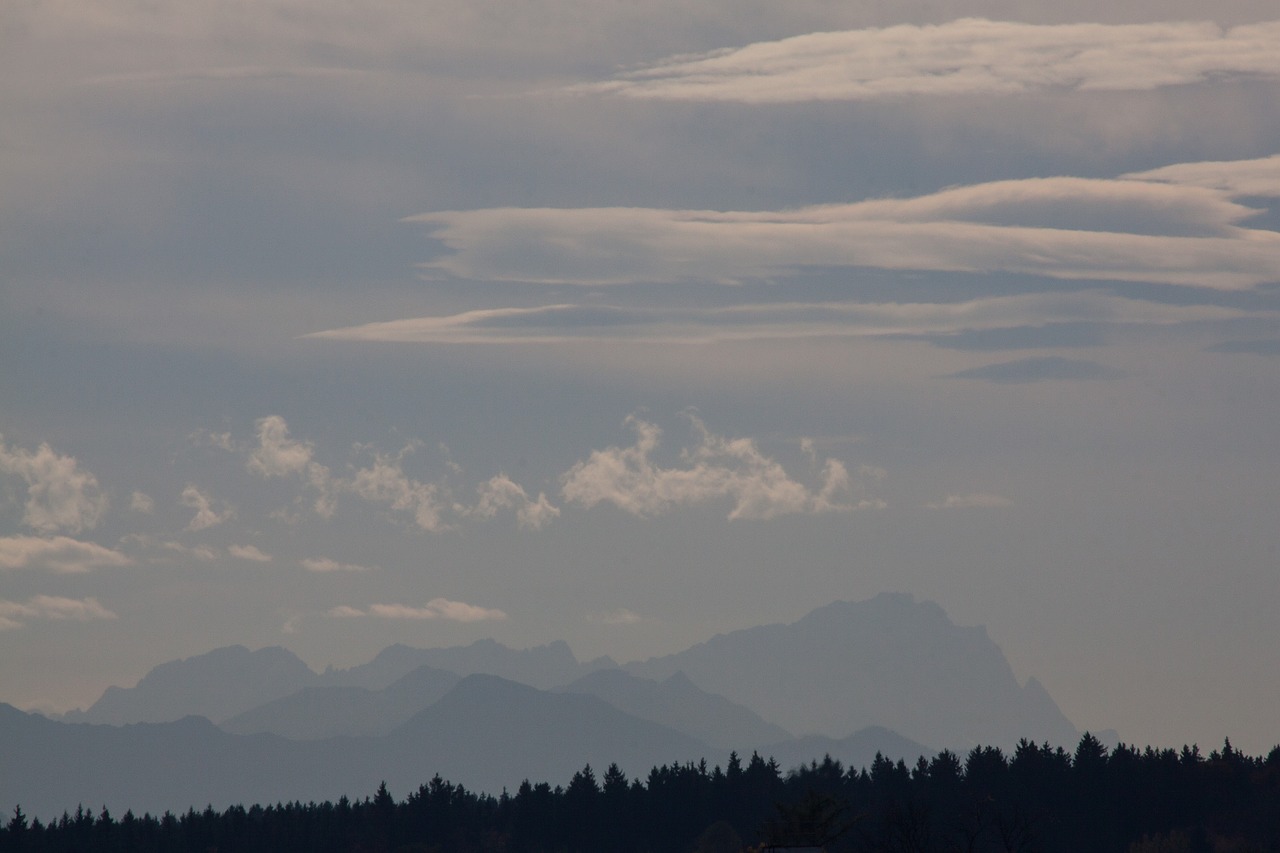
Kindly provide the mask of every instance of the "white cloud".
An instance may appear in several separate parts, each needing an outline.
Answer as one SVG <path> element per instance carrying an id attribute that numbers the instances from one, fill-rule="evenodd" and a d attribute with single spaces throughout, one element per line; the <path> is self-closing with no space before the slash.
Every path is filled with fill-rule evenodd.
<path id="1" fill-rule="evenodd" d="M 163 550 L 194 558 L 206 562 L 211 562 L 217 558 L 216 552 L 208 546 L 201 545 L 197 546 L 187 546 L 177 541 L 168 541 L 159 543 Z"/>
<path id="2" fill-rule="evenodd" d="M 325 613 L 329 616 L 337 618 L 353 618 L 362 617 L 366 615 L 363 611 L 353 607 L 345 605 L 341 605 L 330 609 Z"/>
<path id="3" fill-rule="evenodd" d="M 563 305 L 472 311 L 450 316 L 407 319 L 314 333 L 307 336 L 332 339 L 422 343 L 559 344 L 575 341 L 623 341 L 652 344 L 691 343 L 706 344 L 736 341 L 898 335 L 945 335 L 967 331 L 1074 322 L 1159 325 L 1257 316 L 1257 312 L 1210 305 L 1172 305 L 1122 297 L 1099 291 L 1067 293 L 1042 292 L 941 303 L 869 303 L 847 302 L 750 304 L 720 308 L 688 307 L 638 310 L 600 306 Z M 590 319 L 611 316 L 607 325 Z"/>
<path id="4" fill-rule="evenodd" d="M 100 567 L 129 565 L 133 562 L 125 555 L 94 543 L 80 541 L 63 536 L 44 538 L 25 536 L 0 537 L 0 569 L 44 568 L 57 573 L 84 573 Z"/>
<path id="5" fill-rule="evenodd" d="M 515 508 L 519 528 L 537 530 L 554 518 L 560 516 L 560 509 L 551 504 L 544 493 L 539 493 L 537 500 L 530 499 L 524 489 L 505 475 L 500 473 L 479 487 L 480 496 L 476 505 L 470 508 L 458 507 L 462 513 L 488 519 L 495 516 L 500 509 Z"/>
<path id="6" fill-rule="evenodd" d="M 1280 198 L 1280 154 L 1249 160 L 1187 163 L 1173 165 L 1142 172 L 1131 173 L 1121 176 L 1127 179 L 1153 181 L 1218 190 L 1234 198 L 1254 196 Z"/>
<path id="7" fill-rule="evenodd" d="M 948 495 L 943 501 L 926 504 L 926 508 L 933 509 L 976 508 L 1001 508 L 1008 507 L 1013 505 L 1011 500 L 1001 495 L 986 493 L 970 493 L 961 495 Z"/>
<path id="8" fill-rule="evenodd" d="M 657 448 L 661 429 L 632 415 L 627 422 L 636 433 L 636 444 L 626 448 L 612 447 L 592 452 L 588 459 L 575 464 L 561 479 L 564 499 L 588 509 L 604 501 L 637 516 L 655 516 L 679 507 L 729 498 L 733 504 L 728 519 L 767 519 L 786 514 L 840 512 L 883 505 L 867 498 L 853 503 L 853 484 L 842 461 L 827 459 L 815 490 L 791 478 L 779 463 L 761 453 L 752 439 L 727 439 L 709 432 L 698 418 L 691 418 L 700 438 L 698 445 L 681 452 L 683 467 L 663 468 L 650 458 Z"/>
<path id="9" fill-rule="evenodd" d="M 629 625 L 636 624 L 642 621 L 642 617 L 634 612 L 625 608 L 619 608 L 614 610 L 597 614 L 592 614 L 587 617 L 587 621 L 610 626 Z"/>
<path id="10" fill-rule="evenodd" d="M 20 448 L 7 449 L 0 435 L 0 472 L 19 475 L 27 484 L 27 499 L 23 520 L 28 526 L 42 533 L 63 531 L 78 533 L 95 527 L 107 509 L 107 499 L 93 474 L 79 468 L 75 458 L 55 453 L 47 443 L 42 443 L 34 453 Z"/>
<path id="11" fill-rule="evenodd" d="M 250 469 L 266 477 L 279 476 L 303 472 L 312 460 L 313 448 L 310 442 L 300 442 L 290 437 L 286 421 L 277 414 L 256 421 L 258 445 L 250 455 L 248 464 Z"/>
<path id="12" fill-rule="evenodd" d="M 375 452 L 373 465 L 357 470 L 353 478 L 343 482 L 342 486 L 368 501 L 388 504 L 392 509 L 412 512 L 417 526 L 429 531 L 436 532 L 449 528 L 441 516 L 446 506 L 443 486 L 432 483 L 422 483 L 407 476 L 401 466 L 402 452 L 398 458 Z"/>
<path id="13" fill-rule="evenodd" d="M 346 572 L 358 572 L 371 571 L 372 567 L 357 564 L 341 563 L 329 558 L 306 558 L 299 563 L 309 571 L 319 573 Z"/>
<path id="14" fill-rule="evenodd" d="M 134 491 L 131 497 L 130 508 L 134 511 L 146 514 L 151 514 L 154 510 L 154 500 L 148 495 L 139 491 Z"/>
<path id="15" fill-rule="evenodd" d="M 436 597 L 420 608 L 401 604 L 371 604 L 366 612 L 345 605 L 331 609 L 328 615 L 345 618 L 365 615 L 386 619 L 429 620 L 441 620 L 468 623 L 487 621 L 501 621 L 507 619 L 507 615 L 503 610 L 482 607 Z"/>
<path id="16" fill-rule="evenodd" d="M 209 528 L 223 523 L 234 516 L 234 508 L 224 504 L 220 511 L 215 509 L 210 498 L 193 485 L 188 485 L 182 492 L 181 499 L 184 506 L 195 509 L 196 513 L 188 524 L 185 529 L 189 531 L 197 531 Z"/>
<path id="17" fill-rule="evenodd" d="M 271 415 L 256 421 L 258 445 L 251 453 L 248 462 L 249 469 L 265 477 L 281 477 L 300 474 L 317 493 L 313 506 L 316 513 L 326 518 L 331 518 L 336 508 L 336 494 L 329 469 L 313 460 L 314 446 L 311 442 L 303 442 L 291 438 L 285 418 L 277 415 Z"/>
<path id="18" fill-rule="evenodd" d="M 105 620 L 116 619 L 117 615 L 103 606 L 93 597 L 80 599 L 43 595 L 37 595 L 22 603 L 0 599 L 0 629 L 11 629 L 19 627 L 31 620 L 76 621 Z"/>
<path id="19" fill-rule="evenodd" d="M 229 554 L 240 559 L 255 562 L 270 562 L 273 557 L 263 552 L 255 546 L 251 545 L 242 546 L 232 545 L 227 548 Z"/>
<path id="20" fill-rule="evenodd" d="M 1263 78 L 1280 78 L 1280 21 L 1253 23 L 1224 30 L 1212 22 L 1163 22 L 1121 25 L 1086 23 L 1042 25 L 968 18 L 937 25 L 909 25 L 807 34 L 694 56 L 673 57 L 623 74 L 611 81 L 570 87 L 570 91 L 656 99 L 766 103 L 809 101 L 863 101 L 926 96 L 1006 95 L 1033 92 L 1144 90 L 1241 76 Z"/>
<path id="21" fill-rule="evenodd" d="M 1280 280 L 1280 233 L 1240 225 L 1257 211 L 1233 200 L 1233 191 L 1190 184 L 1168 184 L 1153 180 L 1053 177 L 1000 181 L 948 189 L 915 198 L 870 200 L 775 211 L 723 211 L 628 208 L 540 209 L 505 208 L 420 214 L 407 220 L 427 223 L 449 252 L 424 265 L 427 270 L 468 279 L 593 285 L 641 282 L 734 281 L 775 277 L 807 267 L 863 267 L 898 270 L 981 272 L 1001 271 L 1073 280 L 1114 280 L 1241 290 Z M 492 315 L 467 318 L 496 325 L 520 317 Z M 384 335 L 407 332 L 410 327 L 383 328 Z"/>

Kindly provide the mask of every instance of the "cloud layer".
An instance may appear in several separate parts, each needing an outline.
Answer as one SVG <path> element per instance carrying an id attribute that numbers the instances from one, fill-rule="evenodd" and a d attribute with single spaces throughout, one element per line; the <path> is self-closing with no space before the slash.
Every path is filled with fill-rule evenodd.
<path id="1" fill-rule="evenodd" d="M 467 623 L 490 621 L 501 621 L 507 619 L 507 614 L 499 609 L 487 608 L 442 598 L 435 598 L 422 607 L 399 604 L 372 604 L 365 610 L 345 605 L 332 608 L 327 615 L 340 618 L 356 618 L 366 616 L 391 620 L 440 620 Z"/>
<path id="2" fill-rule="evenodd" d="M 1114 179 L 1055 177 L 999 181 L 953 188 L 913 198 L 868 200 L 773 211 L 668 210 L 641 208 L 503 208 L 425 213 L 406 220 L 427 224 L 449 251 L 422 266 L 430 273 L 479 280 L 589 285 L 612 285 L 643 282 L 730 282 L 783 276 L 810 266 L 980 273 L 997 271 L 1071 280 L 1127 281 L 1242 291 L 1280 279 L 1280 234 L 1241 224 L 1259 211 L 1236 201 L 1236 197 L 1280 184 L 1280 158 L 1266 158 L 1235 168 L 1212 165 L 1237 177 L 1222 187 L 1200 176 L 1206 164 L 1194 164 Z"/>
<path id="3" fill-rule="evenodd" d="M 1166 22 L 1128 25 L 1082 24 L 1040 25 L 970 18 L 932 26 L 907 25 L 803 35 L 695 56 L 672 57 L 605 82 L 572 87 L 570 91 L 652 99 L 768 103 L 823 100 L 858 101 L 924 96 L 1005 95 L 1038 91 L 1142 90 L 1214 80 L 1227 76 L 1280 77 L 1280 22 L 1274 21 L 1239 26 L 1224 30 L 1212 22 Z"/>
<path id="4" fill-rule="evenodd" d="M 81 541 L 63 536 L 40 538 L 28 536 L 0 537 L 0 569 L 44 569 L 58 573 L 84 573 L 97 568 L 129 565 L 133 560 L 116 551 L 94 543 Z"/>
<path id="5" fill-rule="evenodd" d="M 16 629 L 33 620 L 74 621 L 106 620 L 118 618 L 116 614 L 101 605 L 96 598 L 90 597 L 80 599 L 43 595 L 36 595 L 22 603 L 0 599 L 0 630 Z"/>
<path id="6" fill-rule="evenodd" d="M 705 344 L 735 341 L 902 335 L 946 337 L 966 332 L 1073 323 L 1129 325 L 1160 325 L 1238 319 L 1249 315 L 1244 310 L 1208 305 L 1176 306 L 1096 292 L 1032 293 L 942 303 L 910 302 L 846 302 L 750 304 L 720 308 L 634 308 L 604 305 L 557 304 L 539 307 L 477 310 L 449 316 L 413 318 L 324 331 L 309 336 L 333 340 L 461 344 L 559 344 L 575 341 Z"/>

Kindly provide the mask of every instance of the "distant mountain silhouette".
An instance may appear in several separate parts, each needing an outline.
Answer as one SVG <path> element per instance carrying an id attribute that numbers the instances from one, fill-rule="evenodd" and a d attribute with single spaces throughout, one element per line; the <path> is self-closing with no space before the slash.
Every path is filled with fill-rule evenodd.
<path id="1" fill-rule="evenodd" d="M 574 692 L 591 694 L 634 716 L 669 726 L 716 748 L 744 750 L 786 741 L 787 732 L 839 738 L 880 725 L 918 743 L 961 750 L 979 743 L 1010 746 L 1021 737 L 1062 746 L 1074 743 L 1079 735 L 1036 679 L 1019 686 L 1003 654 L 980 627 L 956 627 L 939 606 L 899 594 L 885 594 L 862 602 L 840 602 L 817 609 L 795 623 L 762 626 L 721 635 L 678 654 L 619 666 L 607 658 L 580 663 L 564 641 L 517 651 L 489 639 L 458 647 L 426 649 L 392 645 L 366 664 L 316 675 L 293 654 L 278 646 L 252 652 L 238 645 L 157 666 L 133 688 L 109 688 L 89 710 L 66 715 L 63 720 L 114 724 L 173 721 L 192 714 L 204 716 L 237 733 L 271 732 L 298 739 L 387 734 L 444 695 L 457 678 L 485 673 L 544 690 L 572 683 Z"/>
<path id="2" fill-rule="evenodd" d="M 871 726 L 885 726 L 921 742 L 956 749 L 980 744 L 1011 745 L 1022 737 L 1064 746 L 1075 742 L 1079 734 L 1037 681 L 1020 687 L 1004 655 L 981 627 L 956 627 L 938 605 L 901 594 L 883 594 L 863 602 L 837 602 L 814 611 L 795 623 L 763 626 L 720 635 L 680 653 L 624 666 L 627 673 L 660 680 L 682 670 L 697 686 L 750 708 L 766 719 L 799 734 L 817 733 L 837 737 Z"/>
<path id="3" fill-rule="evenodd" d="M 278 646 L 251 651 L 240 645 L 216 649 L 203 655 L 166 662 L 155 667 L 132 688 L 110 687 L 89 709 L 63 714 L 61 721 L 113 724 L 173 721 L 189 715 L 203 716 L 219 724 L 308 688 L 357 688 L 380 692 L 424 666 L 464 676 L 478 673 L 491 674 L 543 689 L 564 684 L 596 670 L 618 666 L 607 657 L 580 664 L 564 641 L 517 651 L 488 638 L 462 647 L 423 649 L 397 644 L 384 649 L 372 661 L 346 669 L 330 669 L 318 676 L 290 651 Z M 335 719 L 345 713 L 357 714 L 356 707 L 368 707 L 367 698 L 351 691 L 324 691 L 297 698 L 289 711 L 277 710 L 320 738 L 329 726 L 320 719 L 327 713 Z M 274 724 L 261 729 L 269 715 L 236 721 L 234 730 L 275 730 Z M 304 707 L 317 717 L 305 724 L 298 715 Z M 382 697 L 385 701 L 396 704 L 395 697 Z M 372 723 L 374 729 L 385 728 L 381 723 Z M 411 710 L 419 710 L 439 696 Z M 320 708 L 332 702 L 330 711 Z"/>
<path id="4" fill-rule="evenodd" d="M 218 649 L 193 657 L 157 665 L 132 688 L 109 687 L 98 701 L 83 712 L 73 711 L 63 717 L 65 721 L 120 725 L 129 723 L 174 721 L 190 715 L 203 716 L 218 721 L 290 694 L 315 681 L 317 675 L 291 652 L 278 646 L 252 651 L 237 645 Z"/>
<path id="5" fill-rule="evenodd" d="M 431 758 L 433 771 L 473 789 L 499 792 L 504 785 L 513 790 L 523 779 L 562 784 L 589 762 L 600 777 L 610 763 L 616 763 L 630 775 L 645 775 L 654 765 L 700 760 L 723 762 L 727 756 L 674 729 L 632 716 L 595 697 L 581 694 L 546 692 L 494 676 L 476 674 L 467 677 L 438 702 L 415 716 L 386 740 L 394 749 Z M 416 777 L 412 771 L 400 775 L 404 785 L 410 785 L 428 765 L 420 764 Z"/>
<path id="6" fill-rule="evenodd" d="M 457 674 L 427 666 L 421 666 L 382 690 L 372 690 L 361 687 L 321 686 L 304 688 L 296 693 L 244 712 L 222 722 L 219 727 L 228 732 L 238 734 L 272 733 L 295 740 L 312 740 L 340 736 L 381 736 L 389 733 L 438 700 L 457 684 L 460 678 Z"/>
<path id="7" fill-rule="evenodd" d="M 379 783 L 375 760 L 359 741 L 325 741 L 319 748 L 268 735 L 245 737 L 222 732 L 206 719 L 192 716 L 174 722 L 136 724 L 123 726 L 59 723 L 0 704 L 0 804 L 9 813 L 17 803 L 29 814 L 47 821 L 81 805 L 95 814 L 105 805 L 116 815 L 132 808 L 136 813 L 172 811 L 177 813 L 211 804 L 222 808 L 237 803 L 323 800 L 370 790 Z"/>
<path id="8" fill-rule="evenodd" d="M 460 680 L 443 698 L 383 737 L 291 741 L 271 734 L 239 735 L 224 732 L 204 718 L 190 717 L 174 722 L 119 726 L 61 723 L 0 704 L 0 813 L 9 813 L 19 803 L 27 814 L 49 820 L 82 804 L 95 812 L 105 805 L 114 812 L 182 812 L 191 807 L 335 799 L 368 796 L 382 780 L 400 797 L 438 774 L 473 790 L 495 793 L 516 787 L 525 779 L 563 785 L 588 763 L 600 771 L 615 762 L 631 775 L 645 775 L 654 765 L 706 759 L 723 763 L 726 757 L 689 736 L 623 712 L 591 695 L 550 693 L 493 676 L 475 675 Z"/>
<path id="9" fill-rule="evenodd" d="M 327 684 L 363 686 L 372 689 L 381 689 L 421 666 L 429 666 L 463 676 L 475 674 L 494 675 L 541 689 L 560 686 L 598 669 L 614 668 L 618 665 L 608 657 L 581 664 L 566 643 L 561 641 L 516 651 L 491 639 L 483 639 L 466 646 L 422 649 L 397 644 L 384 649 L 369 663 L 343 670 L 326 673 L 321 679 Z"/>
<path id="10" fill-rule="evenodd" d="M 560 688 L 555 691 L 593 695 L 634 716 L 662 724 L 696 738 L 713 747 L 747 753 L 764 745 L 790 739 L 791 735 L 780 727 L 766 722 L 748 708 L 700 689 L 682 673 L 676 673 L 661 682 L 634 677 L 621 670 L 599 670 Z"/>
<path id="11" fill-rule="evenodd" d="M 835 739 L 819 735 L 811 735 L 769 745 L 760 750 L 760 754 L 772 756 L 785 771 L 815 761 L 820 762 L 826 755 L 842 763 L 845 768 L 861 769 L 869 768 L 878 753 L 896 763 L 901 758 L 911 767 L 919 757 L 932 758 L 937 752 L 882 726 L 869 726 L 842 739 Z"/>

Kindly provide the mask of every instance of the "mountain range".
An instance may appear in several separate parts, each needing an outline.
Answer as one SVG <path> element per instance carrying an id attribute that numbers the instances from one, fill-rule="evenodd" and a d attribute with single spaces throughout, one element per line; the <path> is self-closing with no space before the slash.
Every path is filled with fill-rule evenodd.
<path id="1" fill-rule="evenodd" d="M 90 708 L 53 720 L 0 705 L 0 810 L 20 803 L 29 814 L 51 817 L 81 805 L 157 812 L 195 806 L 368 795 L 383 780 L 402 794 L 438 774 L 472 789 L 497 793 L 526 779 L 561 784 L 588 762 L 599 771 L 616 762 L 626 773 L 643 775 L 656 765 L 700 760 L 723 764 L 731 751 L 774 757 L 784 769 L 830 755 L 850 767 L 865 767 L 877 753 L 910 761 L 944 747 L 962 751 L 978 744 L 1008 746 L 1023 738 L 1070 747 L 1080 735 L 1036 680 L 1019 685 L 1003 654 L 981 628 L 956 627 L 938 605 L 888 593 L 862 602 L 840 602 L 820 608 L 794 623 L 761 626 L 720 635 L 676 655 L 619 665 L 607 657 L 580 663 L 563 641 L 517 651 L 488 639 L 463 647 L 420 649 L 395 644 L 361 666 L 315 673 L 287 649 L 230 647 L 156 666 L 132 688 L 111 687 Z"/>

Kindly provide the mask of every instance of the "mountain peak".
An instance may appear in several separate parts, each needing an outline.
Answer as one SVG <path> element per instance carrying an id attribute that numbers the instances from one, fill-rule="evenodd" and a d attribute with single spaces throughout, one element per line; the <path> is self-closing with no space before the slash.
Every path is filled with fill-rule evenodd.
<path id="1" fill-rule="evenodd" d="M 635 675 L 661 680 L 682 670 L 694 685 L 756 710 L 766 719 L 792 731 L 838 737 L 874 725 L 884 726 L 915 740 L 941 747 L 964 748 L 980 743 L 1011 744 L 1023 735 L 1062 744 L 1075 741 L 1075 730 L 1043 689 L 1024 691 L 1000 650 L 982 628 L 957 627 L 939 605 L 901 593 L 884 593 L 862 601 L 840 601 L 818 608 L 794 623 L 769 625 L 727 633 L 675 655 L 630 664 L 623 668 Z"/>

